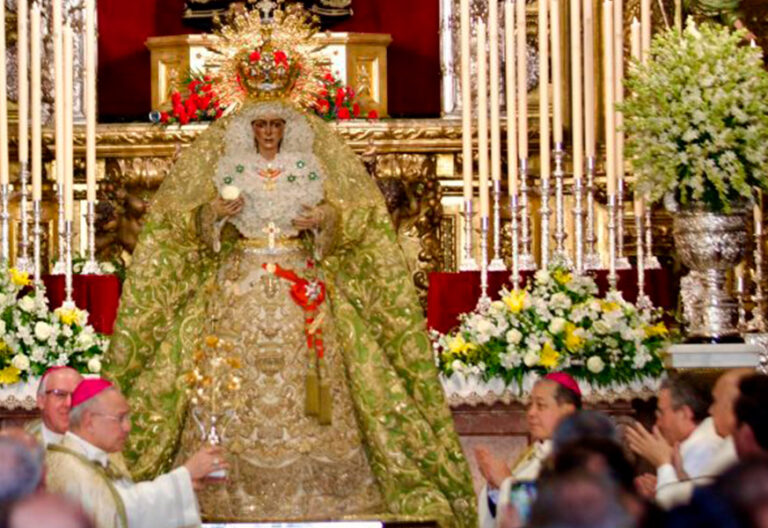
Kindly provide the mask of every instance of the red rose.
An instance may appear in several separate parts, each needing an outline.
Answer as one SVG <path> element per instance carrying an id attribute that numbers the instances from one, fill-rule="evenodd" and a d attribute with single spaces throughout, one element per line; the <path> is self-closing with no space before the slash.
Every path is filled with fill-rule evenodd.
<path id="1" fill-rule="evenodd" d="M 208 83 L 202 86 L 202 91 L 205 93 L 209 93 L 211 92 L 213 87 L 212 84 Z"/>
<path id="2" fill-rule="evenodd" d="M 186 113 L 191 114 L 189 115 L 194 115 L 198 109 L 194 99 L 191 98 L 186 101 L 185 106 Z"/>
<path id="3" fill-rule="evenodd" d="M 325 88 L 321 88 L 318 95 L 322 97 L 326 97 L 328 94 L 328 90 Z"/>
<path id="4" fill-rule="evenodd" d="M 339 109 L 337 114 L 338 118 L 343 120 L 348 119 L 351 117 L 349 109 L 345 107 L 343 107 Z"/>
<path id="5" fill-rule="evenodd" d="M 182 111 L 180 115 L 178 116 L 180 124 L 184 125 L 189 123 L 190 119 L 186 112 Z"/>
<path id="6" fill-rule="evenodd" d="M 173 106 L 175 106 L 181 104 L 181 96 L 180 92 L 176 91 L 174 91 L 171 95 L 171 101 Z"/>
<path id="7" fill-rule="evenodd" d="M 328 101 L 324 99 L 321 99 L 317 101 L 316 106 L 317 110 L 322 114 L 327 113 L 330 109 L 330 105 Z"/>
<path id="8" fill-rule="evenodd" d="M 324 80 L 330 83 L 335 83 L 335 80 L 332 74 L 329 72 L 330 73 L 326 73 L 324 77 Z"/>
<path id="9" fill-rule="evenodd" d="M 195 93 L 198 86 L 201 84 L 199 80 L 195 79 L 193 79 L 193 80 L 189 82 L 188 87 L 190 93 Z"/>
<path id="10" fill-rule="evenodd" d="M 354 91 L 352 88 L 348 87 L 346 89 L 346 93 L 349 98 L 354 98 Z"/>
<path id="11" fill-rule="evenodd" d="M 358 117 L 360 113 L 360 107 L 358 103 L 354 103 L 353 106 L 353 113 L 354 117 Z"/>
<path id="12" fill-rule="evenodd" d="M 166 112 L 161 112 L 160 115 L 160 122 L 164 124 L 168 123 L 169 118 L 169 114 Z"/>
<path id="13" fill-rule="evenodd" d="M 258 50 L 254 50 L 249 56 L 250 63 L 251 62 L 258 62 L 261 58 L 260 52 Z"/>
<path id="14" fill-rule="evenodd" d="M 283 51 L 277 50 L 279 51 L 275 51 L 273 55 L 275 64 L 277 66 L 282 65 L 287 68 L 288 68 L 288 63 L 287 56 Z"/>
<path id="15" fill-rule="evenodd" d="M 175 116 L 179 116 L 180 114 L 185 112 L 183 105 L 180 103 L 178 104 L 173 106 L 173 115 Z"/>
<path id="16" fill-rule="evenodd" d="M 223 115 L 223 109 L 220 108 L 216 111 L 215 118 L 218 119 Z"/>
<path id="17" fill-rule="evenodd" d="M 335 105 L 338 107 L 342 106 L 345 97 L 345 93 L 343 89 L 339 88 L 336 92 L 335 101 Z"/>
<path id="18" fill-rule="evenodd" d="M 370 110 L 368 114 L 368 119 L 374 120 L 379 118 L 379 116 L 376 110 Z"/>
<path id="19" fill-rule="evenodd" d="M 209 75 L 205 75 L 204 78 L 203 78 L 206 83 L 210 83 L 212 79 L 211 78 Z"/>

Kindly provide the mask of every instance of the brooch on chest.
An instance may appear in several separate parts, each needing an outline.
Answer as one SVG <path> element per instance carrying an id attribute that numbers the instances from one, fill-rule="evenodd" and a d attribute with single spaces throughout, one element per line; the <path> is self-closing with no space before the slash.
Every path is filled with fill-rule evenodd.
<path id="1" fill-rule="evenodd" d="M 276 182 L 283 172 L 281 168 L 268 167 L 259 169 L 257 173 L 259 177 L 262 181 L 264 190 L 269 191 L 273 190 L 275 188 Z"/>

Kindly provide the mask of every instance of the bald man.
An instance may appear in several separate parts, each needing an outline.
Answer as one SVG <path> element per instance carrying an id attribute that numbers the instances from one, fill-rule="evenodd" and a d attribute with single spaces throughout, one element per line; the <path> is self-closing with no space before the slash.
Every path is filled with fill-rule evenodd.
<path id="1" fill-rule="evenodd" d="M 10 512 L 7 524 L 8 528 L 27 528 L 34 527 L 57 528 L 94 528 L 94 524 L 78 504 L 62 496 L 46 493 L 36 493 L 20 501 L 13 506 Z"/>
<path id="2" fill-rule="evenodd" d="M 32 435 L 45 447 L 51 444 L 59 444 L 69 428 L 69 414 L 71 407 L 71 395 L 77 386 L 83 378 L 76 370 L 70 367 L 53 367 L 45 372 L 39 383 L 37 394 L 37 406 L 41 413 L 41 419 L 31 422 L 25 429 Z"/>

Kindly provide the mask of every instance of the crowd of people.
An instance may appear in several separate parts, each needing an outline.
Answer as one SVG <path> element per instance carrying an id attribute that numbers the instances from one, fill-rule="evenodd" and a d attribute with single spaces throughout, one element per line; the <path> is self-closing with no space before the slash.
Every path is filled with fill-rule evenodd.
<path id="1" fill-rule="evenodd" d="M 475 457 L 487 484 L 479 499 L 480 527 L 583 528 L 685 527 L 758 528 L 768 527 L 768 376 L 749 369 L 726 370 L 712 386 L 704 376 L 684 372 L 665 378 L 658 393 L 655 423 L 649 430 L 638 422 L 620 429 L 607 414 L 581 409 L 581 393 L 576 382 L 564 373 L 552 374 L 539 381 L 532 391 L 527 417 L 534 445 L 513 464 L 494 458 L 485 447 L 476 448 Z"/>
<path id="2" fill-rule="evenodd" d="M 710 388 L 703 377 L 683 372 L 664 379 L 658 394 L 655 424 L 650 430 L 637 423 L 620 429 L 609 415 L 583 408 L 578 383 L 565 373 L 552 373 L 534 384 L 526 417 L 533 444 L 513 463 L 495 458 L 488 449 L 479 446 L 474 453 L 487 484 L 479 498 L 480 527 L 585 528 L 679 527 L 768 528 L 768 376 L 745 368 L 725 371 Z M 105 379 L 83 379 L 73 368 L 55 368 L 43 375 L 37 395 L 41 418 L 25 427 L 0 430 L 0 528 L 43 526 L 50 528 L 76 528 L 181 527 L 201 524 L 195 492 L 208 484 L 208 474 L 228 468 L 221 449 L 206 446 L 178 468 L 149 482 L 133 483 L 120 454 L 131 427 L 130 408 L 119 390 Z"/>

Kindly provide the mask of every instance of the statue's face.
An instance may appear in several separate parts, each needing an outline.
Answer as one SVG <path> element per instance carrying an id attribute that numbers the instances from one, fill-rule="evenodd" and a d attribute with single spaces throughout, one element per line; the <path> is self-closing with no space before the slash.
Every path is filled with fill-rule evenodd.
<path id="1" fill-rule="evenodd" d="M 267 159 L 274 157 L 279 150 L 280 144 L 283 138 L 286 123 L 282 118 L 278 117 L 268 117 L 258 118 L 253 121 L 252 125 L 254 136 L 259 152 Z"/>

